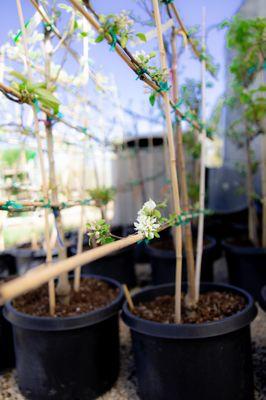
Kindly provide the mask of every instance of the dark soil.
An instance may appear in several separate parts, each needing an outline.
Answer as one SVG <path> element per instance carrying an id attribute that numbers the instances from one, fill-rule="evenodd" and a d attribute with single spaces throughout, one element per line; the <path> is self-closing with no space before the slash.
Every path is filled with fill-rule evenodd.
<path id="1" fill-rule="evenodd" d="M 56 305 L 56 311 L 55 316 L 60 317 L 66 317 L 78 315 L 96 310 L 106 306 L 115 300 L 120 290 L 112 287 L 105 282 L 92 278 L 82 278 L 80 290 L 77 294 L 72 288 L 70 296 L 70 304 L 66 305 L 60 304 L 57 300 Z M 48 285 L 43 285 L 42 287 L 19 297 L 13 301 L 13 305 L 18 311 L 35 316 L 50 316 L 49 311 Z"/>
<path id="2" fill-rule="evenodd" d="M 182 323 L 193 323 L 197 324 L 207 322 L 211 322 L 221 320 L 234 314 L 242 310 L 245 306 L 245 299 L 238 295 L 228 292 L 222 292 L 215 291 L 211 292 L 207 292 L 201 295 L 196 309 L 188 312 L 185 307 L 184 300 L 184 294 L 182 294 Z M 153 300 L 148 302 L 138 304 L 135 308 L 134 314 L 144 319 L 156 322 L 169 324 L 174 323 L 174 296 L 166 295 L 162 296 L 159 296 Z"/>
<path id="3" fill-rule="evenodd" d="M 173 239 L 170 237 L 166 237 L 168 238 L 164 238 L 151 242 L 151 246 L 159 250 L 172 251 L 174 251 L 175 248 L 174 247 Z M 210 243 L 209 240 L 205 239 L 203 245 L 206 246 Z M 196 242 L 194 242 L 193 244 L 194 252 L 196 249 Z"/>

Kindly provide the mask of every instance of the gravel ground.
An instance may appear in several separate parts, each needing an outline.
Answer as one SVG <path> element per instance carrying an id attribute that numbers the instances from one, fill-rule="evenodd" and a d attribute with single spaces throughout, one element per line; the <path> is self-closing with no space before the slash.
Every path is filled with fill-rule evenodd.
<path id="1" fill-rule="evenodd" d="M 121 347 L 121 369 L 119 378 L 111 390 L 97 400 L 139 400 L 136 390 L 136 381 L 135 377 L 133 356 L 131 352 L 131 343 L 129 331 L 121 321 L 120 329 Z M 258 306 L 258 314 L 251 327 L 252 333 L 253 358 L 255 385 L 255 400 L 266 400 L 266 314 Z M 17 386 L 16 381 L 15 372 L 11 371 L 0 377 L 0 400 L 25 400 L 24 396 L 21 395 Z M 216 281 L 227 282 L 226 270 L 224 267 L 224 259 L 220 259 L 214 266 L 215 278 Z M 150 277 L 150 270 L 149 265 L 137 265 L 138 277 L 141 277 L 140 285 L 149 283 Z"/>

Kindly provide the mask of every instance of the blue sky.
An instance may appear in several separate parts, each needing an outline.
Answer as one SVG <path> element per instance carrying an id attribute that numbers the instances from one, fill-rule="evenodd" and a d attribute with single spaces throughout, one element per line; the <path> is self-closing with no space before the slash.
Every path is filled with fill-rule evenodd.
<path id="1" fill-rule="evenodd" d="M 135 76 L 119 58 L 115 53 L 111 52 L 106 44 L 102 43 L 93 47 L 90 56 L 94 59 L 95 69 L 101 69 L 104 73 L 113 75 L 118 87 L 119 95 L 122 103 L 126 106 L 130 104 L 133 109 L 145 113 L 150 113 L 148 95 L 144 91 L 143 84 L 139 81 L 135 81 Z M 237 10 L 241 4 L 241 0 L 186 0 L 188 1 L 175 0 L 176 5 L 186 26 L 197 25 L 201 24 L 201 17 L 202 7 L 206 5 L 207 15 L 207 27 L 218 23 L 227 18 L 230 18 Z M 210 111 L 219 96 L 223 93 L 224 87 L 224 78 L 225 74 L 224 67 L 225 35 L 224 31 L 212 30 L 208 38 L 208 47 L 209 51 L 220 66 L 218 78 L 214 83 L 214 87 L 208 90 L 208 110 Z M 6 41 L 8 32 L 11 30 L 16 31 L 19 27 L 15 0 L 2 1 L 0 6 L 1 12 L 0 41 L 1 45 Z M 113 12 L 116 13 L 125 9 L 140 14 L 134 0 L 98 0 L 92 2 L 97 12 L 105 14 Z M 192 59 L 190 50 L 186 49 L 186 55 L 181 59 L 180 79 L 181 83 L 186 77 L 193 77 L 198 78 L 200 73 L 200 67 L 199 63 Z M 22 5 L 26 20 L 30 18 L 34 12 L 29 0 L 22 0 Z M 154 40 L 153 47 L 158 44 Z"/>

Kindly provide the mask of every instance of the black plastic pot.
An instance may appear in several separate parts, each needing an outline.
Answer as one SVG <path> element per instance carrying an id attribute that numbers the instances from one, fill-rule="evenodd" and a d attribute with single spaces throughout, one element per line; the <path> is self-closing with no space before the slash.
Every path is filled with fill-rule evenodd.
<path id="1" fill-rule="evenodd" d="M 216 257 L 220 258 L 222 254 L 222 241 L 228 237 L 228 231 L 232 237 L 237 237 L 245 233 L 247 228 L 247 208 L 230 212 L 226 211 L 222 212 L 217 212 L 212 215 L 205 217 L 204 232 L 208 235 L 216 239 L 217 247 L 217 252 Z"/>
<path id="2" fill-rule="evenodd" d="M 103 276 L 116 280 L 121 283 L 126 284 L 130 287 L 134 287 L 136 285 L 135 264 L 135 245 L 122 249 L 100 259 L 84 265 L 82 268 L 82 273 L 86 275 L 91 274 Z M 126 236 L 126 231 L 122 231 L 122 227 L 112 228 L 112 233 L 118 236 Z M 84 251 L 89 249 L 89 243 L 87 235 L 84 236 L 83 249 Z M 75 256 L 77 246 L 71 246 L 71 254 Z"/>
<path id="3" fill-rule="evenodd" d="M 152 273 L 152 281 L 154 285 L 157 285 L 174 282 L 175 280 L 176 259 L 174 250 L 168 250 L 156 248 L 151 245 L 153 244 L 147 244 L 147 251 L 150 258 Z M 211 282 L 213 281 L 213 264 L 216 258 L 216 240 L 210 237 L 205 237 L 208 243 L 204 247 L 202 259 L 202 268 L 201 277 L 202 281 Z M 186 259 L 184 255 L 183 260 L 182 278 L 185 282 L 187 280 L 186 263 Z"/>
<path id="4" fill-rule="evenodd" d="M 9 276 L 11 275 L 15 275 L 17 272 L 16 262 L 16 258 L 11 254 L 10 253 L 5 251 L 0 253 L 0 278 L 4 278 Z"/>
<path id="5" fill-rule="evenodd" d="M 111 388 L 118 376 L 119 368 L 119 346 L 118 315 L 123 299 L 122 289 L 118 282 L 102 277 L 98 278 L 120 289 L 119 295 L 114 302 L 107 306 L 98 310 L 78 316 L 62 318 L 42 317 L 31 316 L 17 311 L 9 302 L 4 309 L 4 315 L 13 326 L 18 384 L 23 395 L 30 400 L 90 400 L 96 398 Z"/>
<path id="6" fill-rule="evenodd" d="M 228 239 L 223 242 L 227 264 L 229 279 L 230 283 L 246 290 L 253 295 L 255 299 L 259 299 L 261 290 L 266 282 L 266 248 L 243 247 L 239 245 L 236 245 Z"/>
<path id="7" fill-rule="evenodd" d="M 15 358 L 13 338 L 12 327 L 10 323 L 5 319 L 3 313 L 3 308 L 5 308 L 1 306 L 0 309 L 0 373 L 6 370 L 6 369 L 10 369 L 15 367 Z"/>
<path id="8" fill-rule="evenodd" d="M 226 285 L 203 284 L 201 290 L 206 291 L 212 290 L 219 291 L 230 291 L 244 296 L 247 302 L 246 308 L 238 313 L 221 321 L 199 324 L 164 324 L 148 321 L 133 315 L 125 303 L 123 308 L 122 317 L 125 323 L 130 327 L 131 331 L 138 383 L 139 397 L 144 400 L 195 400 L 195 398 L 207 400 L 250 400 L 254 399 L 250 333 L 250 323 L 255 317 L 257 312 L 252 298 L 248 293 L 238 288 Z M 134 304 L 151 300 L 157 296 L 169 294 L 174 295 L 174 285 L 160 285 L 162 286 L 144 290 L 133 296 Z"/>
<path id="9" fill-rule="evenodd" d="M 260 294 L 259 303 L 261 307 L 265 312 L 266 310 L 266 285 L 262 287 Z"/>

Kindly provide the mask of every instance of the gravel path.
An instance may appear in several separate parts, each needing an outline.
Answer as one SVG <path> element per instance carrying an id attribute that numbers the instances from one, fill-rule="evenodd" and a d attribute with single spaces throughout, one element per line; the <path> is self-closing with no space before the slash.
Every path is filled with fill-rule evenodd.
<path id="1" fill-rule="evenodd" d="M 136 384 L 134 372 L 134 364 L 131 349 L 130 337 L 129 332 L 121 321 L 120 331 L 121 335 L 121 372 L 118 380 L 112 389 L 97 400 L 138 400 L 139 398 L 136 392 Z M 255 382 L 255 400 L 266 400 L 266 334 L 266 314 L 260 308 L 258 315 L 252 325 L 252 336 Z M 16 382 L 14 372 L 10 372 L 0 377 L 0 400 L 23 400 L 25 399 L 19 392 Z"/>

